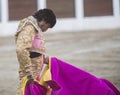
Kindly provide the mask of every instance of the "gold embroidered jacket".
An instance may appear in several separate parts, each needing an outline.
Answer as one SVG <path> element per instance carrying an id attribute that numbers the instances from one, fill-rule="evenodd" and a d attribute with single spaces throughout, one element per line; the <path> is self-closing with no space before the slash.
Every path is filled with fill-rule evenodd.
<path id="1" fill-rule="evenodd" d="M 19 72 L 20 79 L 21 79 L 25 76 L 29 75 L 33 75 L 34 79 L 37 76 L 38 72 L 39 71 L 41 66 L 40 66 L 42 62 L 42 60 L 41 56 L 34 58 L 32 58 L 31 60 L 29 51 L 35 51 L 40 53 L 45 54 L 45 48 L 41 49 L 33 47 L 32 44 L 32 43 L 37 32 L 41 32 L 41 31 L 38 25 L 37 24 L 36 18 L 35 20 L 33 17 L 29 17 L 24 19 L 20 22 L 16 36 L 16 51 L 18 60 L 20 65 Z M 43 39 L 43 35 L 41 34 L 37 34 L 38 38 Z M 40 44 L 44 47 L 45 43 L 44 45 L 44 40 L 43 43 Z"/>

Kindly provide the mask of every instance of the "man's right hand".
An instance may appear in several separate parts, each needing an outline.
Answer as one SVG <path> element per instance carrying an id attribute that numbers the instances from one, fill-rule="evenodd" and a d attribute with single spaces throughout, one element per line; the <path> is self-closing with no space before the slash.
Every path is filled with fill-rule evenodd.
<path id="1" fill-rule="evenodd" d="M 33 79 L 32 75 L 28 75 L 30 76 L 27 76 L 28 80 L 27 84 L 33 83 L 34 79 Z"/>

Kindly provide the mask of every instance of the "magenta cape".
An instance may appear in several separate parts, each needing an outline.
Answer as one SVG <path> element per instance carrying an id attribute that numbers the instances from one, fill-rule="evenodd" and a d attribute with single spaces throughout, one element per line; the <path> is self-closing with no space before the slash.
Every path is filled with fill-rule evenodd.
<path id="1" fill-rule="evenodd" d="M 98 78 L 91 74 L 85 71 L 75 67 L 54 57 L 52 57 L 51 60 L 51 70 L 52 80 L 45 82 L 49 84 L 52 89 L 53 87 L 52 94 L 53 95 L 120 95 L 120 92 L 116 89 L 114 85 L 107 80 Z M 26 86 L 25 91 L 25 95 L 46 95 L 46 88 L 43 86 L 42 86 L 36 82 L 35 81 L 34 85 L 30 84 Z"/>
<path id="2" fill-rule="evenodd" d="M 59 84 L 61 88 L 57 93 L 57 95 L 120 95 L 120 93 L 114 86 L 114 85 L 107 80 L 103 79 L 100 79 L 89 73 L 85 71 L 75 67 L 54 57 L 52 58 L 51 59 L 51 66 L 52 80 L 54 80 Z M 52 95 L 56 95 L 55 91 L 53 91 Z"/>
<path id="3" fill-rule="evenodd" d="M 31 83 L 26 85 L 24 95 L 46 95 L 46 93 L 47 89 L 43 86 L 39 84 L 37 83 L 39 82 L 33 82 L 35 83 Z"/>

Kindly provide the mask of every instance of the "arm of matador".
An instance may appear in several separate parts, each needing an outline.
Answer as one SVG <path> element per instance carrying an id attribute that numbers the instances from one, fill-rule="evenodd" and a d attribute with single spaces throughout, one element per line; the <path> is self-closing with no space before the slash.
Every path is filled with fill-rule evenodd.
<path id="1" fill-rule="evenodd" d="M 30 54 L 28 50 L 28 49 L 32 47 L 32 42 L 34 38 L 35 34 L 35 30 L 33 26 L 31 25 L 26 25 L 23 29 L 19 34 L 17 38 L 16 45 L 16 49 L 18 60 L 20 64 L 20 66 L 22 66 L 24 68 L 27 75 L 27 76 L 32 75 L 33 75 L 32 71 L 32 67 L 31 60 L 29 56 L 30 56 Z"/>

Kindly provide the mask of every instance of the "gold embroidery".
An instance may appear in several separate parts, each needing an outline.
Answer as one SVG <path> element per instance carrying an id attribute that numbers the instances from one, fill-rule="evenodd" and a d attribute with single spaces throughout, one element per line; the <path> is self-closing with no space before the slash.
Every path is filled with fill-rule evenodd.
<path id="1" fill-rule="evenodd" d="M 18 60 L 20 64 L 21 65 L 19 66 L 24 68 L 20 68 L 21 74 L 24 74 L 19 76 L 21 77 L 20 78 L 20 80 L 22 76 L 23 77 L 23 75 L 24 75 L 24 76 L 28 74 L 29 76 L 29 74 L 33 74 L 32 71 L 32 67 L 27 65 L 32 64 L 31 61 L 32 60 L 28 57 L 30 56 L 28 49 L 27 51 L 27 48 L 31 48 L 32 46 L 32 42 L 34 38 L 35 32 L 34 27 L 32 25 L 28 25 L 24 27 L 24 29 L 20 32 L 18 37 L 17 38 L 16 44 L 17 48 L 16 46 Z M 21 71 L 26 71 L 24 72 Z"/>
<path id="2" fill-rule="evenodd" d="M 29 56 L 30 56 L 29 51 L 33 51 L 38 52 L 42 54 L 45 54 L 45 47 L 43 46 L 45 46 L 45 42 L 40 43 L 41 46 L 44 47 L 44 48 L 41 49 L 33 47 L 32 45 L 33 39 L 34 41 L 35 33 L 37 32 L 41 32 L 38 30 L 40 30 L 37 25 L 35 21 L 35 19 L 33 22 L 29 22 L 32 21 L 31 18 L 27 18 L 27 19 L 22 20 L 19 25 L 18 30 L 18 32 L 16 36 L 16 51 L 18 59 L 20 65 L 19 70 L 19 75 L 21 82 L 22 81 L 24 77 L 30 74 L 32 74 L 35 79 L 36 79 L 37 75 L 38 76 L 42 61 L 43 61 L 41 56 L 34 58 L 31 59 Z M 42 33 L 40 33 L 39 35 L 38 33 L 38 38 L 40 39 L 44 39 Z M 17 95 L 22 95 L 21 91 L 19 86 Z M 20 81 L 20 85 L 21 85 L 21 83 Z"/>

